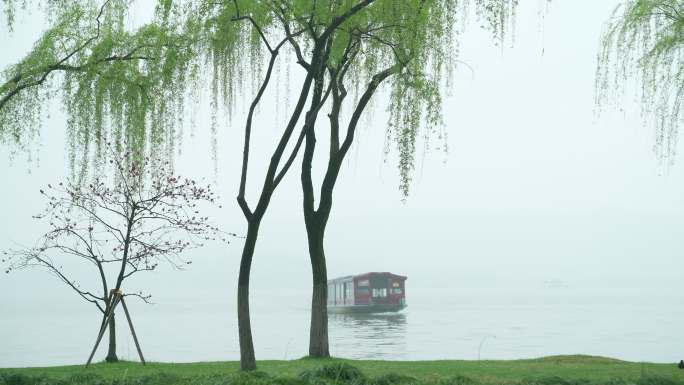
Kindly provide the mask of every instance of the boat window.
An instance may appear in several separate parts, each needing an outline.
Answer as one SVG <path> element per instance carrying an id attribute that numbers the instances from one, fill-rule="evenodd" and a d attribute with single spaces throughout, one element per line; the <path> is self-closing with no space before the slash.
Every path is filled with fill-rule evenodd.
<path id="1" fill-rule="evenodd" d="M 369 280 L 360 280 L 362 281 L 358 281 L 358 285 L 359 287 L 366 286 L 366 287 L 369 286 Z"/>
<path id="2" fill-rule="evenodd" d="M 369 294 L 369 289 L 366 287 L 362 287 L 357 289 L 358 294 L 365 295 Z"/>
<path id="3" fill-rule="evenodd" d="M 393 294 L 400 294 L 402 293 L 402 289 L 400 288 L 393 288 L 392 291 Z"/>
<path id="4" fill-rule="evenodd" d="M 386 297 L 387 295 L 387 289 L 385 288 L 380 289 L 376 288 L 374 288 L 373 291 L 373 297 Z"/>

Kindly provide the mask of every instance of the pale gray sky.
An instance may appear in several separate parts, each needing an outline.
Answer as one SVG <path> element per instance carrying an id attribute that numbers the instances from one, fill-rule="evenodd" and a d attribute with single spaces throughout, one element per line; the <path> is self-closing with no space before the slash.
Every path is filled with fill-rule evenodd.
<path id="1" fill-rule="evenodd" d="M 618 288 L 645 287 L 681 292 L 684 287 L 682 253 L 684 242 L 684 164 L 680 158 L 673 167 L 665 167 L 654 157 L 654 132 L 641 124 L 638 106 L 628 94 L 624 111 L 609 110 L 596 119 L 594 112 L 594 72 L 601 28 L 618 0 L 554 1 L 544 16 L 545 0 L 521 1 L 514 44 L 494 48 L 486 34 L 473 24 L 463 36 L 461 59 L 474 69 L 474 73 L 464 66 L 458 71 L 453 95 L 445 99 L 445 120 L 449 136 L 449 154 L 436 151 L 419 155 L 411 196 L 402 204 L 394 156 L 383 157 L 385 99 L 376 100 L 376 113 L 360 134 L 339 181 L 327 237 L 328 272 L 331 277 L 376 270 L 408 274 L 410 287 L 489 287 L 505 289 L 511 285 L 537 287 L 546 279 L 559 278 L 569 285 Z M 9 163 L 7 148 L 0 148 L 1 201 L 0 249 L 19 243 L 28 244 L 39 235 L 30 216 L 44 206 L 37 189 L 66 175 L 63 114 L 55 107 L 45 122 L 32 164 L 21 154 Z M 284 286 L 307 288 L 310 274 L 300 199 L 298 163 L 277 192 L 263 224 L 253 268 L 253 288 Z M 237 190 L 244 113 L 240 112 L 231 125 L 223 124 L 219 133 L 218 174 L 214 177 L 205 120 L 200 117 L 194 138 L 186 138 L 178 164 L 181 174 L 195 173 L 217 182 L 225 208 L 212 214 L 227 231 L 243 232 L 244 221 L 234 200 Z M 212 246 L 193 253 L 196 262 L 184 273 L 154 274 L 150 286 L 157 297 L 181 292 L 233 297 L 241 244 L 236 242 L 228 246 Z M 18 298 L 33 300 L 47 295 L 71 301 L 71 294 L 51 277 L 34 271 L 0 276 L 0 308 Z M 267 99 L 257 123 L 251 188 L 261 184 L 263 167 L 270 154 L 275 129 L 273 99 Z M 36 18 L 23 17 L 12 36 L 0 29 L 0 69 L 18 60 L 41 30 Z M 293 68 L 292 85 L 298 76 Z"/>

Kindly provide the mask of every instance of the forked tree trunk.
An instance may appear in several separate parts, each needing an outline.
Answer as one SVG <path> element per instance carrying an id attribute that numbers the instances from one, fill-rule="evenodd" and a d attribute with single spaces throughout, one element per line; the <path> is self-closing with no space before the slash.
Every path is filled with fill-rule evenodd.
<path id="1" fill-rule="evenodd" d="M 327 276 L 325 256 L 323 242 L 327 215 L 320 215 L 321 208 L 316 212 L 312 177 L 311 173 L 313 157 L 316 144 L 315 125 L 315 114 L 310 120 L 307 114 L 308 123 L 305 127 L 305 146 L 302 163 L 301 179 L 303 194 L 303 209 L 308 241 L 308 246 L 312 271 L 312 296 L 309 349 L 309 357 L 329 357 L 327 305 Z M 321 101 L 323 80 L 321 75 L 317 82 L 312 99 L 312 105 L 316 105 Z M 319 219 L 323 217 L 323 222 Z"/>
<path id="2" fill-rule="evenodd" d="M 118 358 L 116 354 L 116 333 L 115 320 L 115 316 L 112 316 L 109 322 L 108 331 L 109 329 L 109 336 L 108 353 L 105 359 L 106 362 L 117 362 Z"/>
<path id="3" fill-rule="evenodd" d="M 249 286 L 251 266 L 260 224 L 260 218 L 249 221 L 247 234 L 244 245 L 241 260 L 238 281 L 238 293 L 237 304 L 240 353 L 240 357 L 241 369 L 247 371 L 256 369 L 256 363 L 251 328 L 249 302 Z"/>
<path id="4" fill-rule="evenodd" d="M 360 99 L 353 113 L 347 128 L 347 133 L 344 140 L 340 145 L 339 136 L 339 116 L 341 104 L 346 96 L 346 90 L 334 81 L 332 85 L 333 105 L 329 115 L 331 126 L 331 135 L 330 150 L 327 168 L 321 187 L 318 210 L 315 209 L 314 191 L 311 171 L 316 142 L 315 128 L 312 124 L 306 132 L 306 144 L 303 157 L 301 178 L 303 194 L 303 204 L 313 279 L 312 308 L 310 331 L 309 355 L 315 357 L 329 357 L 328 319 L 327 314 L 327 276 L 324 246 L 324 238 L 326 226 L 328 222 L 332 207 L 334 187 L 343 161 L 353 141 L 355 130 L 362 113 L 380 83 L 386 78 L 395 72 L 394 68 L 390 68 L 375 75 Z M 336 72 L 331 70 L 331 74 L 336 76 Z"/>
<path id="5" fill-rule="evenodd" d="M 305 221 L 306 222 L 309 252 L 312 269 L 313 285 L 311 311 L 309 356 L 314 357 L 329 357 L 328 325 L 327 306 L 327 273 L 325 255 L 323 243 L 325 227 L 319 224 L 315 217 L 306 216 Z"/>

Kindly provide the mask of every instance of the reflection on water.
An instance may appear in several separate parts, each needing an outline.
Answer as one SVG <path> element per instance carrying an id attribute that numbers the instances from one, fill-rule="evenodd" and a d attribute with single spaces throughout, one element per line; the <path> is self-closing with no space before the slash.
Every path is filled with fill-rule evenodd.
<path id="1" fill-rule="evenodd" d="M 402 359 L 407 357 L 407 316 L 404 312 L 392 313 L 329 313 L 329 332 L 334 355 L 338 352 L 345 352 L 344 356 L 350 358 L 381 359 Z M 363 340 L 363 349 L 358 345 Z"/>

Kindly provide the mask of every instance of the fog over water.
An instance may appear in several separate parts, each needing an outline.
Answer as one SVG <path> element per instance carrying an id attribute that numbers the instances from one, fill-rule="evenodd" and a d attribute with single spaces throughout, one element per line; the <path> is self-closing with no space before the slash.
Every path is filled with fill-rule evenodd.
<path id="1" fill-rule="evenodd" d="M 445 99 L 445 122 L 448 132 L 448 154 L 435 148 L 419 155 L 412 192 L 404 203 L 399 192 L 395 153 L 384 156 L 384 98 L 381 94 L 341 173 L 326 239 L 329 277 L 375 271 L 389 271 L 407 276 L 407 310 L 375 317 L 330 316 L 331 354 L 352 358 L 413 359 L 512 359 L 558 354 L 596 354 L 637 361 L 673 362 L 684 358 L 684 184 L 684 159 L 668 166 L 654 157 L 654 132 L 641 124 L 638 104 L 627 94 L 623 110 L 608 109 L 597 118 L 594 103 L 594 74 L 601 28 L 618 0 L 580 0 L 551 2 L 533 0 L 521 2 L 514 42 L 496 48 L 474 22 L 462 36 L 461 59 L 468 64 L 456 72 L 453 94 Z M 229 245 L 210 245 L 187 255 L 195 262 L 182 272 L 165 267 L 131 282 L 127 290 L 144 289 L 152 294 L 155 305 L 130 304 L 145 355 L 154 361 L 238 360 L 235 296 L 241 243 L 238 238 Z M 277 191 L 262 226 L 252 271 L 252 316 L 257 359 L 299 358 L 307 353 L 310 282 L 310 270 L 302 215 L 298 161 Z M 99 325 L 99 313 L 45 272 L 34 270 L 0 275 L 0 367 L 76 364 L 85 361 Z M 38 189 L 67 176 L 63 113 L 53 105 L 30 162 L 22 152 L 10 159 L 10 149 L 0 146 L 0 213 L 0 249 L 33 243 L 43 228 L 30 218 L 44 206 Z M 196 112 L 197 128 L 186 130 L 177 164 L 179 173 L 216 182 L 224 207 L 210 214 L 224 230 L 244 233 L 244 220 L 233 198 L 237 193 L 244 112 L 240 103 L 231 123 L 223 122 L 218 133 L 217 174 L 211 157 L 207 100 Z M 272 92 L 257 117 L 248 198 L 256 196 L 275 137 L 285 118 L 285 102 L 276 109 Z M 43 28 L 37 15 L 20 18 L 15 33 L 0 28 L 0 69 L 19 60 Z M 122 318 L 118 322 L 120 358 L 135 359 L 135 351 Z M 90 283 L 87 267 L 75 264 L 76 276 Z M 293 67 L 290 80 L 294 89 L 300 74 Z"/>

